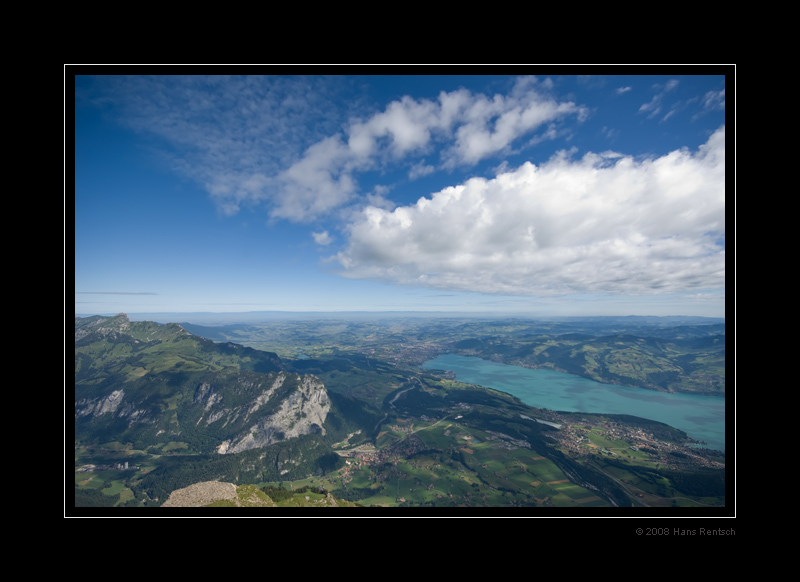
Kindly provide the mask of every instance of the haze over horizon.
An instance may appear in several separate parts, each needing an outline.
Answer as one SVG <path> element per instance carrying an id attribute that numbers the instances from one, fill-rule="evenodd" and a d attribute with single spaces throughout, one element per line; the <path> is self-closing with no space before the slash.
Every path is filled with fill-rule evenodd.
<path id="1" fill-rule="evenodd" d="M 75 76 L 75 313 L 88 314 L 279 312 L 424 312 L 523 313 L 535 316 L 662 315 L 725 317 L 725 75 L 535 76 L 156 76 Z"/>

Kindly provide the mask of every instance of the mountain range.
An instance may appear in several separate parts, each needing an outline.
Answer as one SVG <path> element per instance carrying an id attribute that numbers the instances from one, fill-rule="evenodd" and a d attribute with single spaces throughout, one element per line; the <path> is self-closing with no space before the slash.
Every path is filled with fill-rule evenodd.
<path id="1" fill-rule="evenodd" d="M 240 470 L 255 469 L 263 477 L 279 478 L 296 469 L 304 475 L 317 469 L 320 463 L 336 464 L 338 458 L 322 442 L 333 401 L 322 382 L 314 375 L 290 373 L 276 355 L 230 343 L 215 343 L 192 334 L 176 324 L 161 325 L 151 322 L 131 322 L 124 313 L 109 317 L 75 318 L 75 444 L 101 446 L 105 443 L 127 443 L 135 449 L 154 455 L 183 456 L 183 460 L 196 460 L 215 477 L 236 478 Z M 219 457 L 253 450 L 262 462 L 257 464 L 247 455 L 232 455 L 245 465 L 232 470 L 230 464 L 221 463 Z M 204 476 L 188 474 L 172 482 L 171 486 L 187 486 Z M 294 450 L 290 455 L 277 445 L 291 439 Z M 270 461 L 265 461 L 264 447 L 270 448 Z M 177 473 L 186 473 L 187 463 L 183 463 Z M 160 472 L 169 472 L 169 466 L 162 466 Z M 338 418 L 332 426 L 343 426 Z"/>
<path id="2" fill-rule="evenodd" d="M 724 455 L 689 450 L 685 433 L 646 420 L 581 414 L 576 425 L 564 414 L 532 408 L 503 393 L 455 382 L 420 369 L 412 363 L 424 355 L 448 345 L 455 351 L 473 352 L 489 359 L 516 357 L 525 365 L 583 366 L 595 360 L 599 372 L 636 371 L 639 361 L 655 362 L 664 349 L 688 362 L 700 354 L 679 351 L 674 341 L 701 342 L 709 362 L 724 361 L 724 335 L 715 339 L 716 330 L 663 332 L 671 338 L 662 346 L 655 340 L 618 335 L 599 338 L 571 329 L 571 334 L 546 337 L 512 324 L 504 337 L 499 326 L 489 322 L 477 329 L 470 324 L 413 324 L 405 331 L 391 325 L 296 327 L 287 351 L 307 350 L 314 355 L 282 359 L 275 353 L 223 340 L 212 341 L 187 330 L 184 324 L 131 321 L 127 315 L 75 317 L 75 506 L 161 506 L 176 492 L 201 483 L 226 483 L 225 489 L 260 483 L 262 492 L 276 503 L 324 506 L 323 499 L 365 501 L 365 505 L 500 506 L 624 506 L 632 504 L 674 504 L 689 494 L 705 505 L 724 504 Z M 642 494 L 626 493 L 607 472 L 622 470 L 641 487 Z M 240 507 L 265 500 L 249 489 L 237 492 L 237 500 L 211 500 Z M 609 450 L 608 426 L 624 426 L 617 452 Z M 649 381 L 658 376 L 660 363 L 640 367 Z M 315 345 L 334 345 L 331 354 L 316 352 Z M 627 353 L 623 362 L 612 360 L 615 353 Z M 304 486 L 313 487 L 308 495 L 297 496 Z"/>

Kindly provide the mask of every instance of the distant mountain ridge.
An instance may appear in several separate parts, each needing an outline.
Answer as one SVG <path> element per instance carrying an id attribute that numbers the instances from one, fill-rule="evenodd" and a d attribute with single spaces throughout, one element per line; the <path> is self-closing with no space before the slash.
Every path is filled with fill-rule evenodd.
<path id="1" fill-rule="evenodd" d="M 505 319 L 510 318 L 546 322 L 588 322 L 600 324 L 617 322 L 628 327 L 632 324 L 651 326 L 673 327 L 679 325 L 699 325 L 726 322 L 724 317 L 685 316 L 651 316 L 641 315 L 619 316 L 614 315 L 592 316 L 570 316 L 536 315 L 507 312 L 409 311 L 336 311 L 314 312 L 270 311 L 252 311 L 250 312 L 174 312 L 128 313 L 130 321 L 152 321 L 161 323 L 180 322 L 217 327 L 227 325 L 238 325 L 250 323 L 262 323 L 270 321 L 348 319 L 359 321 L 404 318 L 427 319 L 431 318 L 452 319 L 464 318 L 477 319 Z M 93 314 L 77 315 L 82 318 L 99 317 Z M 110 314 L 104 317 L 114 316 Z"/>
<path id="2" fill-rule="evenodd" d="M 231 341 L 254 347 L 267 346 L 278 348 L 286 358 L 302 357 L 305 344 L 336 345 L 337 349 L 396 357 L 399 352 L 417 350 L 419 356 L 413 363 L 420 363 L 434 354 L 451 352 L 526 367 L 551 369 L 578 375 L 603 383 L 665 391 L 724 396 L 725 390 L 725 320 L 695 317 L 606 316 L 585 318 L 556 318 L 537 320 L 532 318 L 448 319 L 436 317 L 427 320 L 399 319 L 367 322 L 345 319 L 309 324 L 302 321 L 210 326 L 182 323 L 185 328 L 198 335 L 216 341 Z M 293 361 L 295 371 L 302 366 Z"/>
<path id="3" fill-rule="evenodd" d="M 525 367 L 553 369 L 578 375 L 600 382 L 665 391 L 715 395 L 725 395 L 725 332 L 724 323 L 695 327 L 687 326 L 651 331 L 645 336 L 622 333 L 600 336 L 576 333 L 557 335 L 528 335 L 516 337 L 476 337 L 451 343 L 451 351 L 463 355 L 474 355 L 482 358 Z"/>

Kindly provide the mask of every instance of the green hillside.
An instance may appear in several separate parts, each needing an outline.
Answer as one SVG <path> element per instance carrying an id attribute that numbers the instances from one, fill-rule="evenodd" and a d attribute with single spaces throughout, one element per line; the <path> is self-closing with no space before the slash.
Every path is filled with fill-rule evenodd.
<path id="1" fill-rule="evenodd" d="M 493 359 L 525 359 L 525 365 L 578 369 L 633 378 L 636 371 L 649 383 L 682 356 L 724 358 L 724 341 L 697 330 L 655 329 L 662 336 L 643 338 L 627 334 L 593 335 L 580 328 L 557 335 L 533 333 L 526 323 L 502 321 L 479 322 L 419 321 L 384 325 L 328 322 L 317 331 L 305 321 L 302 335 L 293 337 L 291 322 L 275 331 L 292 344 L 282 350 L 307 352 L 285 363 L 273 352 L 200 338 L 179 325 L 132 322 L 123 316 L 76 318 L 75 363 L 75 507 L 136 507 L 161 505 L 176 491 L 210 481 L 252 486 L 241 500 L 214 500 L 217 506 L 253 507 L 265 502 L 262 493 L 279 507 L 324 506 L 332 500 L 376 507 L 554 507 L 587 510 L 615 507 L 725 507 L 725 454 L 694 448 L 685 434 L 667 425 L 633 417 L 560 413 L 529 407 L 508 394 L 455 381 L 415 364 L 449 347 Z M 260 327 L 249 328 L 255 338 Z"/>
<path id="2" fill-rule="evenodd" d="M 639 337 L 627 334 L 596 337 L 582 334 L 544 335 L 521 337 L 486 337 L 463 340 L 452 343 L 452 352 L 461 354 L 473 355 L 514 365 L 557 370 L 582 376 L 599 382 L 667 391 L 721 395 L 725 394 L 725 333 L 701 337 L 665 339 L 658 337 Z"/>

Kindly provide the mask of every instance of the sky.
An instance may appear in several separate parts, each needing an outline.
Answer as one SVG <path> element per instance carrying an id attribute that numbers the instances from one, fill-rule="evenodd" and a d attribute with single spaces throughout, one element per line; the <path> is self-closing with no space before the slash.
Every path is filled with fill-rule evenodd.
<path id="1" fill-rule="evenodd" d="M 74 280 L 76 314 L 285 311 L 408 311 L 502 313 L 533 315 L 690 315 L 725 317 L 726 75 L 520 75 L 422 75 L 74 76 L 66 72 L 67 108 L 73 81 L 75 94 Z M 69 244 L 65 246 L 65 272 L 70 268 Z"/>

